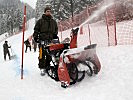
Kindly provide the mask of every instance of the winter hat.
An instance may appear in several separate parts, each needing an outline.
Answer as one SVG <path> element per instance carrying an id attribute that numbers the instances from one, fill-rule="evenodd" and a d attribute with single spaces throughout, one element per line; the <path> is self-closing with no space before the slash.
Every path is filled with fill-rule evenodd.
<path id="1" fill-rule="evenodd" d="M 47 6 L 44 10 L 45 13 L 47 10 L 51 10 L 51 8 Z"/>
<path id="2" fill-rule="evenodd" d="M 6 44 L 8 41 L 5 41 Z"/>

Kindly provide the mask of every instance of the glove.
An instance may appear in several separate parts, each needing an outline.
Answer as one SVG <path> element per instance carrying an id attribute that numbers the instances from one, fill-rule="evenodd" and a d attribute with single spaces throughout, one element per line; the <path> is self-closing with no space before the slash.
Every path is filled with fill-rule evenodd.
<path id="1" fill-rule="evenodd" d="M 39 37 L 34 37 L 35 42 L 39 43 Z"/>
<path id="2" fill-rule="evenodd" d="M 55 33 L 53 36 L 53 39 L 58 39 L 58 37 Z"/>
<path id="3" fill-rule="evenodd" d="M 38 32 L 34 32 L 33 35 L 33 39 L 34 37 L 35 42 L 39 43 L 39 33 Z"/>

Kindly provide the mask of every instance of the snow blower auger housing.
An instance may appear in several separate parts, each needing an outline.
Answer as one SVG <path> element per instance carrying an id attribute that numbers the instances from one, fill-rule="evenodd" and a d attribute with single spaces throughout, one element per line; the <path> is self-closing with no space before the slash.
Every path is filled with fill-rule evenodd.
<path id="1" fill-rule="evenodd" d="M 77 47 L 77 37 L 78 29 L 80 28 L 75 28 L 77 29 L 73 29 L 71 35 L 71 39 L 70 43 L 61 43 L 51 44 L 43 47 L 47 53 L 48 53 L 51 58 L 51 63 L 52 63 L 48 69 L 47 67 L 47 72 L 50 77 L 55 80 L 61 82 L 61 86 L 65 88 L 69 86 L 69 85 L 76 84 L 74 83 L 79 82 L 84 79 L 86 73 L 89 76 L 91 76 L 98 73 L 100 71 L 101 67 L 99 60 L 96 53 L 96 44 L 94 44 L 78 48 Z"/>
<path id="2" fill-rule="evenodd" d="M 70 49 L 64 50 L 60 57 L 59 65 L 58 70 L 58 76 L 61 83 L 61 86 L 64 87 L 69 87 L 67 86 L 77 83 L 75 82 L 79 82 L 84 79 L 85 75 L 86 72 L 89 75 L 87 76 L 92 76 L 94 74 L 98 74 L 99 70 L 100 72 L 101 66 L 99 60 L 96 54 L 96 44 L 91 44 L 93 45 L 90 45 L 83 47 Z"/>

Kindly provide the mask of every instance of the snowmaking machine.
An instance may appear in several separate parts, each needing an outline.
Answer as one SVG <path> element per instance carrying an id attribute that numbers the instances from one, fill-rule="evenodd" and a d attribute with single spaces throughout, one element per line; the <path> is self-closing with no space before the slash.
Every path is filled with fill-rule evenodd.
<path id="1" fill-rule="evenodd" d="M 86 74 L 89 76 L 91 76 L 98 73 L 100 71 L 101 67 L 101 65 L 96 53 L 96 44 L 88 45 L 89 46 L 78 47 L 77 49 L 77 36 L 79 28 L 75 28 L 77 29 L 72 29 L 71 34 L 71 41 L 68 43 L 60 43 L 50 44 L 44 47 L 44 48 L 47 52 L 51 58 L 51 64 L 49 68 L 47 68 L 47 74 L 53 79 L 61 82 L 61 86 L 65 88 L 69 86 L 70 85 L 74 84 L 83 80 Z"/>

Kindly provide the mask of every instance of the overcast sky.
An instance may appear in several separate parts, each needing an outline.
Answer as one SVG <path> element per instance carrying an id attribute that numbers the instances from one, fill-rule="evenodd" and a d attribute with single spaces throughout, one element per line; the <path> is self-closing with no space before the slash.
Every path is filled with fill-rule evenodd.
<path id="1" fill-rule="evenodd" d="M 20 0 L 20 1 L 28 3 L 31 7 L 35 8 L 35 7 L 37 0 Z"/>

